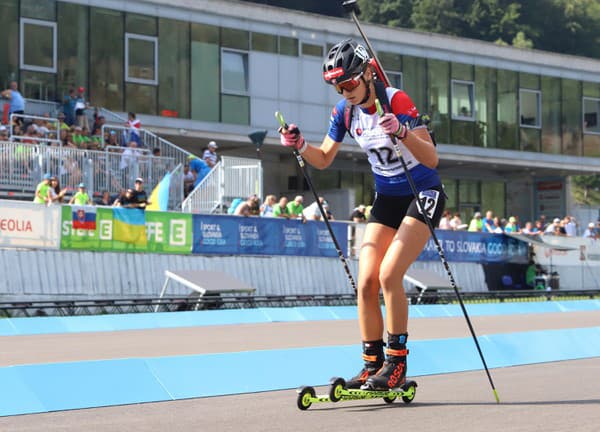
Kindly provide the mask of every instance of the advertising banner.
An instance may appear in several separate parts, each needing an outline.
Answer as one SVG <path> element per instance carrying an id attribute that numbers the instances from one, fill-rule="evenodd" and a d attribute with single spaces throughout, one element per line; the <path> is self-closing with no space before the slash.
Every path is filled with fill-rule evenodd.
<path id="1" fill-rule="evenodd" d="M 336 249 L 325 223 L 321 222 L 310 221 L 303 223 L 299 220 L 289 220 L 274 218 L 264 218 L 229 216 L 193 215 L 194 234 L 193 253 L 198 254 L 228 254 L 267 255 L 314 256 L 337 257 Z M 344 255 L 347 256 L 348 229 L 346 224 L 337 222 L 331 222 L 334 233 Z"/>
<path id="2" fill-rule="evenodd" d="M 0 247 L 39 248 L 45 248 L 58 249 L 60 242 L 60 234 L 59 230 L 61 214 L 58 206 L 47 206 L 43 204 L 36 204 L 31 202 L 4 200 L 0 200 Z"/>
<path id="3" fill-rule="evenodd" d="M 190 214 L 145 211 L 145 222 L 146 242 L 123 241 L 115 240 L 113 236 L 115 224 L 119 224 L 120 220 L 116 222 L 113 213 L 113 208 L 98 207 L 96 213 L 96 230 L 72 229 L 72 210 L 70 206 L 62 206 L 62 215 L 60 245 L 61 249 L 68 249 L 102 251 L 150 252 L 169 253 L 190 253 L 192 249 L 192 218 Z M 123 220 L 123 214 L 117 215 Z"/>
<path id="4" fill-rule="evenodd" d="M 498 262 L 517 263 L 528 263 L 528 243 L 509 237 L 503 234 L 495 234 L 457 231 L 443 230 L 436 230 L 436 234 L 448 261 L 461 262 L 492 263 Z M 419 256 L 417 260 L 429 261 L 434 260 L 438 260 L 439 256 L 433 240 L 430 238 L 423 251 Z"/>

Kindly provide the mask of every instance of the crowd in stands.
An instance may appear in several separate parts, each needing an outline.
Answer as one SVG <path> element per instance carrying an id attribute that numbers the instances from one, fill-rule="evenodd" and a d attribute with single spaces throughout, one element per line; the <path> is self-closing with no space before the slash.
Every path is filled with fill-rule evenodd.
<path id="1" fill-rule="evenodd" d="M 479 212 L 475 212 L 471 220 L 467 224 L 462 221 L 459 213 L 445 210 L 439 224 L 439 229 L 450 230 L 465 230 L 471 232 L 504 233 L 510 233 L 534 236 L 550 235 L 557 236 L 574 237 L 578 235 L 579 227 L 576 219 L 572 216 L 566 216 L 563 218 L 555 218 L 550 222 L 546 222 L 546 215 L 541 215 L 540 218 L 534 221 L 527 221 L 522 226 L 518 216 L 510 216 L 508 219 L 495 216 L 491 209 L 486 212 L 485 217 Z M 600 238 L 600 220 L 598 223 L 590 222 L 583 233 L 583 237 Z"/>
<path id="2" fill-rule="evenodd" d="M 228 214 L 242 216 L 255 216 L 302 220 L 304 222 L 311 220 L 319 221 L 323 219 L 321 211 L 316 200 L 305 208 L 304 203 L 304 197 L 301 195 L 296 195 L 293 200 L 289 200 L 284 194 L 279 199 L 273 194 L 267 195 L 262 203 L 257 195 L 253 194 L 245 199 L 237 198 L 232 201 L 227 211 Z M 335 220 L 328 203 L 323 197 L 319 197 L 319 202 L 328 220 Z"/>

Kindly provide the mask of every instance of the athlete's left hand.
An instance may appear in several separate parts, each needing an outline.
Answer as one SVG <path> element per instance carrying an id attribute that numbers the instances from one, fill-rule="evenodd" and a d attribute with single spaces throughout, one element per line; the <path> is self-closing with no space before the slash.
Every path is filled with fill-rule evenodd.
<path id="1" fill-rule="evenodd" d="M 378 123 L 387 135 L 393 135 L 402 139 L 406 136 L 406 126 L 401 124 L 395 114 L 391 113 L 387 113 L 382 115 L 379 119 Z"/>

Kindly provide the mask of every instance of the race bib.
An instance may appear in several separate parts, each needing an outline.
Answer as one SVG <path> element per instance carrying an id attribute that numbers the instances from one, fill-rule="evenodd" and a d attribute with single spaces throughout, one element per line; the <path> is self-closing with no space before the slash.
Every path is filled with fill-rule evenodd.
<path id="1" fill-rule="evenodd" d="M 438 202 L 440 192 L 436 190 L 426 190 L 420 192 L 418 197 L 420 205 L 419 204 L 418 209 L 419 213 L 426 215 L 429 219 L 433 218 Z"/>

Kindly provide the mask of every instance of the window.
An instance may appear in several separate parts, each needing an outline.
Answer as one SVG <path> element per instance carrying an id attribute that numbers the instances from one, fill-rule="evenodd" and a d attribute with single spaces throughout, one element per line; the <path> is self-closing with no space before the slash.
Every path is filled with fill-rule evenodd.
<path id="1" fill-rule="evenodd" d="M 458 120 L 475 121 L 474 108 L 474 83 L 469 81 L 452 80 L 451 94 L 452 102 L 452 119 Z"/>
<path id="2" fill-rule="evenodd" d="M 319 58 L 323 57 L 323 46 L 303 42 L 302 45 L 302 53 L 303 55 L 319 57 Z"/>
<path id="3" fill-rule="evenodd" d="M 277 53 L 277 36 L 263 33 L 251 32 L 251 38 L 252 50 L 263 52 L 272 53 Z"/>
<path id="4" fill-rule="evenodd" d="M 125 33 L 125 78 L 127 82 L 145 84 L 158 85 L 158 38 L 156 37 Z"/>
<path id="5" fill-rule="evenodd" d="M 391 86 L 398 89 L 403 89 L 403 76 L 401 72 L 392 72 L 386 71 Z"/>
<path id="6" fill-rule="evenodd" d="M 520 101 L 520 126 L 524 127 L 541 128 L 541 92 L 536 90 L 520 89 L 519 93 Z"/>
<path id="7" fill-rule="evenodd" d="M 283 55 L 294 56 L 298 57 L 298 39 L 284 36 L 279 36 L 279 53 Z"/>
<path id="8" fill-rule="evenodd" d="M 222 92 L 230 94 L 246 95 L 248 91 L 248 56 L 247 52 L 228 50 L 230 49 L 222 49 L 221 56 L 221 72 Z"/>
<path id="9" fill-rule="evenodd" d="M 56 73 L 57 67 L 57 28 L 55 22 L 51 22 L 26 18 L 22 18 L 20 22 L 20 65 L 21 69 L 40 72 Z"/>
<path id="10" fill-rule="evenodd" d="M 589 134 L 600 134 L 600 98 L 595 98 L 583 97 L 583 129 L 584 133 Z"/>

